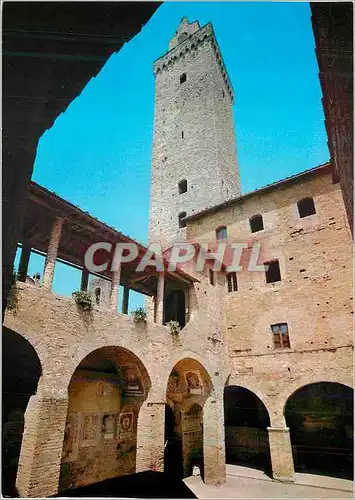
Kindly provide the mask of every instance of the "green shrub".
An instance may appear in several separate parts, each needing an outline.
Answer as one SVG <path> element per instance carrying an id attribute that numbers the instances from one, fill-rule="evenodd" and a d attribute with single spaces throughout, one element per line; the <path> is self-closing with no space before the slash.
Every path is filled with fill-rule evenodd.
<path id="1" fill-rule="evenodd" d="M 144 308 L 143 307 L 139 307 L 134 311 L 132 311 L 133 318 L 135 323 L 142 322 L 146 322 L 147 314 Z"/>
<path id="2" fill-rule="evenodd" d="M 91 296 L 85 291 L 77 291 L 72 294 L 74 298 L 76 305 L 80 308 L 85 311 L 90 311 L 92 308 L 92 303 Z"/>
<path id="3" fill-rule="evenodd" d="M 180 333 L 181 329 L 179 322 L 175 321 L 171 321 L 167 323 L 167 325 L 170 329 L 171 334 L 174 336 L 176 336 Z"/>

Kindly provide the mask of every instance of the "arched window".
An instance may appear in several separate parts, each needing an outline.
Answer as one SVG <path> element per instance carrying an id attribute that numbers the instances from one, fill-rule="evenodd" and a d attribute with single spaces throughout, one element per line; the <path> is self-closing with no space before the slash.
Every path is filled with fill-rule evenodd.
<path id="1" fill-rule="evenodd" d="M 186 226 L 186 221 L 182 220 L 186 217 L 186 212 L 181 212 L 181 214 L 180 212 L 178 216 L 179 224 L 179 228 L 185 228 Z"/>
<path id="2" fill-rule="evenodd" d="M 307 217 L 316 213 L 315 205 L 314 202 L 313 198 L 309 197 L 301 200 L 297 203 L 298 210 L 300 218 L 302 218 Z"/>
<path id="3" fill-rule="evenodd" d="M 185 83 L 187 79 L 187 75 L 188 74 L 185 73 L 181 74 L 180 79 L 180 84 L 184 83 L 184 81 Z"/>
<path id="4" fill-rule="evenodd" d="M 254 233 L 260 231 L 264 229 L 262 215 L 258 214 L 253 216 L 249 219 L 249 220 L 251 232 Z"/>
<path id="5" fill-rule="evenodd" d="M 96 288 L 94 294 L 95 292 L 95 301 L 98 306 L 100 304 L 101 296 L 101 290 L 100 288 Z"/>
<path id="6" fill-rule="evenodd" d="M 217 240 L 226 240 L 228 236 L 227 233 L 227 228 L 226 226 L 222 226 L 216 229 L 216 236 Z"/>
<path id="7" fill-rule="evenodd" d="M 187 192 L 187 180 L 184 179 L 182 180 L 178 183 L 179 194 L 183 194 L 183 193 Z"/>

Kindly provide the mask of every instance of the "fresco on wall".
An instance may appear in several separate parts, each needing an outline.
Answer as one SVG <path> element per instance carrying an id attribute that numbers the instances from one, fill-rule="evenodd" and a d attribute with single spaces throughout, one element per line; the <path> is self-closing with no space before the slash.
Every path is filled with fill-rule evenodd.
<path id="1" fill-rule="evenodd" d="M 173 371 L 168 379 L 167 394 L 170 399 L 175 402 L 182 402 L 182 388 L 181 386 L 179 373 Z"/>
<path id="2" fill-rule="evenodd" d="M 137 365 L 125 365 L 120 367 L 124 392 L 124 396 L 144 396 L 144 391 L 143 387 L 142 378 Z"/>
<path id="3" fill-rule="evenodd" d="M 126 437 L 132 434 L 133 432 L 133 412 L 124 412 L 120 414 L 119 419 L 119 436 L 122 437 L 122 436 Z"/>
<path id="4" fill-rule="evenodd" d="M 82 427 L 82 439 L 81 446 L 85 447 L 86 446 L 92 446 L 96 444 L 98 440 L 98 436 L 100 417 L 100 413 L 95 413 L 93 414 L 83 414 Z"/>
<path id="5" fill-rule="evenodd" d="M 187 385 L 188 393 L 192 395 L 202 395 L 203 393 L 203 385 L 201 381 L 200 373 L 197 371 L 187 371 L 186 373 L 185 371 L 185 376 Z"/>
<path id="6" fill-rule="evenodd" d="M 66 423 L 64 439 L 62 459 L 63 462 L 70 462 L 76 460 L 78 455 L 78 446 L 80 427 L 80 415 L 76 413 L 72 413 L 68 415 Z"/>
<path id="7" fill-rule="evenodd" d="M 102 433 L 104 439 L 113 439 L 115 438 L 116 430 L 116 414 L 114 413 L 104 413 L 102 419 L 102 429 L 101 433 Z"/>

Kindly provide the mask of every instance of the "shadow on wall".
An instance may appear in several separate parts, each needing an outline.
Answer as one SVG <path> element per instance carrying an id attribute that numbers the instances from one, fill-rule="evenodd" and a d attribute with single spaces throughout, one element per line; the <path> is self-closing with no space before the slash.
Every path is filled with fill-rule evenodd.
<path id="1" fill-rule="evenodd" d="M 197 498 L 185 484 L 181 479 L 174 479 L 170 476 L 160 472 L 148 471 L 110 479 L 84 487 L 63 491 L 55 496 L 66 497 L 111 497 L 142 498 Z"/>

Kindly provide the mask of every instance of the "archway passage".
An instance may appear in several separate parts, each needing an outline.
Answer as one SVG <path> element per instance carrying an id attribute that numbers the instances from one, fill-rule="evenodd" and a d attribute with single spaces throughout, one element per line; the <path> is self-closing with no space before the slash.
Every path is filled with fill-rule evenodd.
<path id="1" fill-rule="evenodd" d="M 164 322 L 165 324 L 171 321 L 177 321 L 182 329 L 186 325 L 185 311 L 185 292 L 180 289 L 178 290 L 174 290 L 170 292 L 165 301 L 164 314 Z"/>
<path id="2" fill-rule="evenodd" d="M 35 350 L 29 342 L 22 336 L 3 326 L 2 374 L 2 491 L 3 495 L 16 495 L 15 484 L 24 426 L 24 416 L 30 397 L 36 393 L 39 379 L 42 373 L 41 363 Z"/>
<path id="3" fill-rule="evenodd" d="M 269 474 L 271 473 L 271 465 L 268 434 L 267 428 L 270 424 L 269 414 L 263 402 L 251 391 L 242 387 L 236 386 L 227 386 L 224 392 L 225 432 L 225 438 L 226 460 L 227 464 L 240 465 L 260 469 Z"/>
<path id="4" fill-rule="evenodd" d="M 164 471 L 178 477 L 188 477 L 192 475 L 193 467 L 198 467 L 203 478 L 204 470 L 204 452 L 203 429 L 204 407 L 206 400 L 210 396 L 212 388 L 210 378 L 203 366 L 195 360 L 190 358 L 185 358 L 176 364 L 169 377 L 167 389 L 166 426 L 166 434 L 164 461 Z"/>
<path id="5" fill-rule="evenodd" d="M 285 407 L 285 414 L 286 422 L 289 427 L 295 467 L 296 471 L 322 474 L 352 479 L 353 475 L 353 389 L 338 383 L 321 382 L 305 386 L 295 392 L 288 400 Z"/>
<path id="6" fill-rule="evenodd" d="M 68 390 L 69 397 L 68 410 L 62 454 L 59 491 L 100 482 L 106 479 L 136 473 L 137 423 L 140 408 L 146 398 L 150 385 L 148 373 L 139 359 L 131 352 L 119 347 L 104 347 L 89 354 L 79 365 L 72 376 Z"/>

